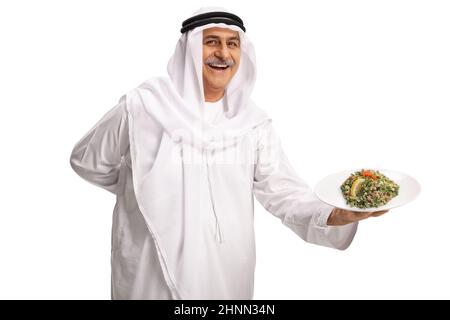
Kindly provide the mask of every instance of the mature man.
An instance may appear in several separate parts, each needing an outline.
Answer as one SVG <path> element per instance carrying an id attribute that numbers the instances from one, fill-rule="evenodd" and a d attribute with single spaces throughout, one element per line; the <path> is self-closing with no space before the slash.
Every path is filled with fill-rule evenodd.
<path id="1" fill-rule="evenodd" d="M 265 208 L 306 241 L 339 249 L 348 247 L 356 233 L 357 221 L 372 215 L 351 212 L 333 208 L 319 201 L 304 182 L 296 175 L 280 146 L 269 117 L 249 99 L 256 77 L 256 70 L 254 49 L 241 19 L 222 8 L 204 8 L 183 22 L 180 39 L 168 65 L 169 78 L 161 77 L 150 79 L 122 97 L 117 105 L 104 116 L 74 147 L 70 161 L 72 168 L 84 179 L 114 193 L 117 198 L 113 216 L 112 245 L 112 299 L 251 299 L 253 295 L 255 252 L 253 221 L 253 195 Z"/>

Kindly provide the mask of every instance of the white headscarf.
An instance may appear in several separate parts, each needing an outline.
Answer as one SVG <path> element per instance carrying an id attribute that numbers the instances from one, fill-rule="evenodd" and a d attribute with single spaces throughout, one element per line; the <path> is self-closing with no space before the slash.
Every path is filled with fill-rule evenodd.
<path id="1" fill-rule="evenodd" d="M 202 53 L 202 30 L 213 27 L 227 28 L 239 32 L 241 47 L 241 61 L 238 70 L 227 87 L 225 96 L 227 108 L 226 117 L 231 118 L 248 107 L 250 96 L 254 86 L 256 78 L 256 59 L 253 45 L 249 40 L 245 33 L 237 26 L 220 23 L 215 23 L 202 26 L 183 34 L 178 43 L 175 51 L 168 64 L 167 69 L 171 79 L 177 91 L 183 98 L 187 102 L 192 106 L 204 105 L 204 97 L 202 77 L 202 68 L 203 64 Z M 200 14 L 213 11 L 219 11 L 228 12 L 226 9 L 218 7 L 208 8 L 203 8 L 194 13 L 194 16 Z"/>
<path id="2" fill-rule="evenodd" d="M 165 279 L 175 299 L 193 297 L 190 288 L 194 285 L 191 275 L 196 274 L 204 262 L 197 260 L 205 257 L 198 252 L 202 245 L 198 236 L 201 227 L 189 219 L 197 208 L 191 199 L 197 196 L 192 185 L 199 180 L 199 167 L 210 169 L 207 161 L 193 165 L 185 160 L 186 152 L 189 148 L 208 153 L 218 148 L 235 148 L 248 132 L 270 120 L 264 111 L 255 106 L 250 97 L 256 78 L 256 64 L 254 48 L 247 36 L 239 27 L 220 23 L 211 23 L 194 29 L 182 34 L 167 67 L 170 78 L 161 77 L 149 79 L 122 98 L 126 98 L 129 123 L 130 149 L 133 172 L 133 181 L 137 202 L 155 242 Z M 202 54 L 203 30 L 212 27 L 228 28 L 240 32 L 241 55 L 239 68 L 226 89 L 224 98 L 225 108 L 225 118 L 213 125 L 202 121 L 201 112 L 205 106 L 202 77 L 203 59 Z M 211 193 L 211 202 L 217 222 L 217 237 L 219 244 L 224 240 L 220 224 L 220 217 L 221 208 L 216 208 L 214 186 L 208 170 L 208 182 Z M 155 149 L 154 128 L 149 124 L 157 122 L 165 133 Z M 194 15 L 214 11 L 228 11 L 223 8 L 201 8 Z M 159 150 L 155 159 L 150 156 L 148 150 Z"/>

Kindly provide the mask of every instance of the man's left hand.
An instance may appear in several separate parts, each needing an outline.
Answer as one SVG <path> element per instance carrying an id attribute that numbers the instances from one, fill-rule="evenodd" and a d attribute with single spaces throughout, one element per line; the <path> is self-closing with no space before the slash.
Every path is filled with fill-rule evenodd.
<path id="1" fill-rule="evenodd" d="M 344 225 L 366 219 L 370 217 L 377 217 L 383 215 L 390 210 L 375 211 L 371 212 L 358 212 L 352 211 L 336 208 L 334 208 L 327 221 L 327 225 L 333 226 L 337 226 Z"/>

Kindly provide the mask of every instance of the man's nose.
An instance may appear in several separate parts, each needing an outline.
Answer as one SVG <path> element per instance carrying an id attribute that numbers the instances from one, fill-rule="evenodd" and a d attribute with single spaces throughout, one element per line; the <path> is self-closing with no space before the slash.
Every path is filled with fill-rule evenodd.
<path id="1" fill-rule="evenodd" d="M 223 59 L 226 59 L 230 57 L 230 52 L 228 46 L 225 44 L 224 43 L 221 47 L 216 50 L 216 56 Z"/>

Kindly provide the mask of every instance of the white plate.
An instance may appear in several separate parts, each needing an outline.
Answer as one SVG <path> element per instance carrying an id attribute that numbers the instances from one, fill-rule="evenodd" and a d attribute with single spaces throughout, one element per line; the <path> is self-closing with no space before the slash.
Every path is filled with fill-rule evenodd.
<path id="1" fill-rule="evenodd" d="M 420 184 L 412 177 L 400 172 L 388 170 L 376 169 L 368 169 L 371 170 L 377 170 L 399 185 L 399 194 L 388 202 L 386 205 L 375 208 L 362 209 L 355 207 L 351 207 L 345 203 L 346 201 L 342 194 L 340 187 L 345 180 L 353 173 L 362 169 L 355 170 L 348 170 L 330 175 L 321 180 L 315 187 L 315 193 L 321 201 L 338 208 L 360 212 L 366 212 L 386 210 L 401 206 L 410 202 L 418 196 L 420 192 Z"/>

